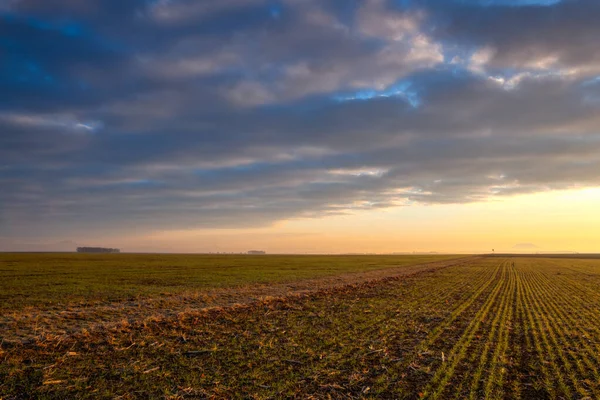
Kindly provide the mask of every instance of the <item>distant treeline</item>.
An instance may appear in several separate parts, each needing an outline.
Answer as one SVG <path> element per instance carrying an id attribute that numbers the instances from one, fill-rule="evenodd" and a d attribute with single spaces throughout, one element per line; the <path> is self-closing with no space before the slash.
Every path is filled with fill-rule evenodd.
<path id="1" fill-rule="evenodd" d="M 91 247 L 78 247 L 77 250 L 78 253 L 120 253 L 120 249 L 112 248 Z"/>
<path id="2" fill-rule="evenodd" d="M 510 257 L 533 258 L 552 258 L 575 259 L 600 259 L 600 254 L 590 253 L 568 253 L 526 253 L 522 254 L 516 253 L 505 253 L 487 254 L 484 256 L 493 257 Z"/>

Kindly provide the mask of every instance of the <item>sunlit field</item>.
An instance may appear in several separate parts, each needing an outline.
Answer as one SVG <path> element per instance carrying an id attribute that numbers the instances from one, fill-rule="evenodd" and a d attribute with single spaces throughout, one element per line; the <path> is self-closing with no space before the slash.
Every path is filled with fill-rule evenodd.
<path id="1" fill-rule="evenodd" d="M 345 255 L 338 256 L 232 255 L 146 254 L 88 254 L 66 253 L 31 254 L 0 254 L 0 310 L 16 310 L 27 306 L 42 307 L 62 306 L 75 303 L 92 303 L 165 296 L 176 294 L 201 292 L 206 289 L 277 283 L 329 276 L 344 273 L 359 272 L 404 266 L 413 266 L 434 261 L 457 258 L 457 256 L 439 255 L 381 256 Z"/>
<path id="2" fill-rule="evenodd" d="M 88 305 L 70 303 L 86 297 L 68 296 L 77 276 L 64 262 L 70 260 L 73 269 L 85 269 L 83 259 L 68 255 L 61 262 L 56 259 L 47 278 L 23 276 L 13 282 L 71 282 L 62 291 L 38 290 L 36 297 L 20 299 L 27 305 L 11 310 L 17 303 L 14 297 L 3 304 L 5 340 L 0 351 L 0 392 L 3 398 L 257 398 L 343 398 L 472 399 L 528 398 L 532 399 L 593 398 L 600 397 L 600 259 L 519 257 L 413 258 L 409 256 L 319 257 L 273 257 L 267 265 L 262 258 L 231 257 L 217 268 L 216 258 L 204 258 L 203 274 L 195 270 L 194 261 L 167 257 L 144 261 L 155 276 L 153 283 L 136 282 L 137 288 L 150 287 L 135 298 L 128 298 L 125 290 L 111 298 L 114 316 L 103 324 L 84 326 L 81 322 L 107 310 L 99 290 Z M 128 275 L 117 267 L 117 257 L 101 256 L 101 262 L 87 260 L 92 265 L 109 265 L 114 271 L 102 290 Z M 180 282 L 177 295 L 167 283 L 161 290 L 160 271 L 168 259 L 185 271 L 177 278 L 170 268 L 164 282 Z M 235 266 L 225 288 L 216 274 L 225 265 Z M 3 273 L 22 262 L 3 255 Z M 2 280 L 3 289 L 17 293 L 19 285 Z M 62 315 L 49 305 L 60 304 L 73 313 Z M 31 331 L 36 319 L 45 329 Z M 130 256 L 133 261 L 158 256 Z M 212 301 L 202 298 L 201 292 L 210 293 Z M 149 306 L 149 313 L 132 311 Z M 247 266 L 255 273 L 241 273 Z M 95 274 L 91 282 L 103 281 Z M 187 307 L 176 306 L 182 300 Z"/>

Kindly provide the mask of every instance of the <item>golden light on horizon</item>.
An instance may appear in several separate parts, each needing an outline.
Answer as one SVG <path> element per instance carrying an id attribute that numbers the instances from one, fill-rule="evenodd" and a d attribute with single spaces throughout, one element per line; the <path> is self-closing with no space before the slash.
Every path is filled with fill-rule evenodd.
<path id="1" fill-rule="evenodd" d="M 368 252 L 381 253 L 423 251 L 452 252 L 489 252 L 493 248 L 497 251 L 522 251 L 513 247 L 517 244 L 524 243 L 535 246 L 525 251 L 558 251 L 597 252 L 600 241 L 600 188 L 546 192 L 491 199 L 487 201 L 467 204 L 419 205 L 354 212 L 342 215 L 285 220 L 268 227 L 249 229 L 213 229 L 160 231 L 137 237 L 97 238 L 101 241 L 117 240 L 126 248 L 143 251 L 146 246 L 154 246 L 165 251 L 200 252 L 210 251 L 237 252 L 255 248 L 263 249 L 271 253 L 329 253 Z"/>

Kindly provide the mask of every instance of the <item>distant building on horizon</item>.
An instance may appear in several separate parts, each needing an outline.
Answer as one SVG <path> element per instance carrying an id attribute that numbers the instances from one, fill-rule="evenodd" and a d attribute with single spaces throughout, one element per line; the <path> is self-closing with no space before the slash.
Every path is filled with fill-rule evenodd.
<path id="1" fill-rule="evenodd" d="M 77 252 L 80 253 L 120 253 L 120 249 L 114 248 L 91 247 L 90 247 L 77 247 Z"/>
<path id="2" fill-rule="evenodd" d="M 252 255 L 265 255 L 266 253 L 265 251 L 259 250 L 251 250 L 247 252 L 247 254 Z"/>

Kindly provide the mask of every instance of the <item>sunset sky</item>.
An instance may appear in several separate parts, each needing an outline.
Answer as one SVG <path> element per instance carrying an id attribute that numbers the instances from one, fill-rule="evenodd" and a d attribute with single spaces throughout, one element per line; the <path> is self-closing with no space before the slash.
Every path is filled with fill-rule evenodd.
<path id="1" fill-rule="evenodd" d="M 430 251 L 449 252 L 540 251 L 600 252 L 600 0 L 0 0 L 0 250 L 66 250 L 78 245 L 121 247 L 124 251 L 231 252 L 259 249 L 271 252 L 325 253 Z"/>

